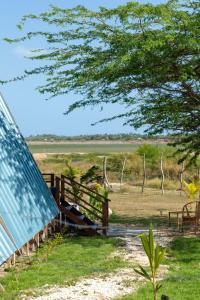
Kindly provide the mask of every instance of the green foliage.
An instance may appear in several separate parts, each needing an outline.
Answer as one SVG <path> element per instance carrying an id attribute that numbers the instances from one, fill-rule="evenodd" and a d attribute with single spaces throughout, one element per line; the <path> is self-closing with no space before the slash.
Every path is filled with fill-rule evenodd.
<path id="1" fill-rule="evenodd" d="M 52 252 L 55 247 L 63 243 L 63 237 L 60 233 L 56 233 L 53 239 L 49 239 L 44 242 L 43 247 L 44 257 L 47 262 L 48 260 L 49 254 Z"/>
<path id="2" fill-rule="evenodd" d="M 183 182 L 184 186 L 183 190 L 185 193 L 188 199 L 188 201 L 193 201 L 197 195 L 199 191 L 199 184 L 195 182 L 188 183 L 184 180 Z"/>
<path id="3" fill-rule="evenodd" d="M 97 213 L 95 209 L 102 211 L 102 197 L 98 195 L 102 195 L 103 197 L 108 199 L 108 195 L 109 193 L 102 185 L 97 183 L 97 184 L 94 185 L 93 190 L 94 188 L 94 193 L 91 192 L 89 198 L 89 203 L 95 208 L 90 208 L 90 209 L 92 212 Z M 95 218 L 94 214 L 86 211 L 84 212 L 91 220 L 95 220 Z"/>
<path id="4" fill-rule="evenodd" d="M 143 156 L 145 153 L 145 157 L 146 161 L 151 162 L 151 164 L 156 164 L 160 158 L 161 152 L 161 148 L 157 146 L 155 146 L 148 144 L 143 144 L 138 147 L 137 152 L 140 156 Z"/>
<path id="5" fill-rule="evenodd" d="M 158 290 L 163 286 L 161 284 L 157 282 L 156 277 L 159 267 L 163 260 L 165 256 L 166 250 L 161 248 L 158 244 L 154 247 L 154 238 L 153 233 L 151 225 L 149 229 L 149 233 L 148 238 L 146 234 L 141 234 L 140 236 L 143 247 L 144 250 L 148 258 L 150 267 L 150 274 L 143 266 L 139 265 L 138 269 L 134 269 L 136 273 L 137 273 L 142 276 L 147 280 L 151 282 L 153 289 L 154 296 L 154 300 L 157 300 L 157 294 Z"/>
<path id="6" fill-rule="evenodd" d="M 87 145 L 87 154 L 80 154 L 76 153 L 70 154 L 48 154 L 45 159 L 36 158 L 39 167 L 43 173 L 50 173 L 61 174 L 66 168 L 66 160 L 71 162 L 71 166 L 79 170 L 81 176 L 85 174 L 91 167 L 95 165 L 99 168 L 98 174 L 101 176 L 102 164 L 102 156 L 97 153 L 90 153 L 93 149 L 93 145 Z M 124 174 L 124 183 L 132 184 L 135 186 L 141 185 L 143 156 L 138 154 L 136 150 L 129 152 L 125 149 L 124 153 L 112 153 L 114 152 L 119 152 L 118 145 L 114 145 L 113 152 L 109 152 L 105 155 L 108 157 L 107 162 L 107 174 L 110 182 L 119 182 L 124 156 L 125 154 L 127 159 Z M 178 165 L 178 159 L 176 156 L 172 155 L 173 149 L 164 145 L 160 145 L 159 148 L 160 153 L 163 153 L 163 165 L 165 177 L 165 189 L 176 189 L 180 184 L 180 173 L 182 167 Z M 160 159 L 157 159 L 155 163 L 154 163 L 147 159 L 146 165 L 147 175 L 146 187 L 160 188 Z M 198 171 L 199 166 L 191 165 L 184 170 L 184 177 L 187 182 L 196 182 L 199 176 Z M 59 145 L 56 146 L 55 152 L 59 153 Z M 149 157 L 148 152 L 146 157 Z M 77 177 L 79 181 L 79 174 Z"/>
<path id="7" fill-rule="evenodd" d="M 71 180 L 75 180 L 76 179 L 78 175 L 80 175 L 81 172 L 80 169 L 76 168 L 71 165 L 71 162 L 66 161 L 66 168 L 63 173 L 63 174 Z"/>
<path id="8" fill-rule="evenodd" d="M 78 175 L 80 175 L 81 171 L 81 170 L 72 166 L 72 164 L 67 161 L 66 164 L 67 168 L 64 170 L 63 174 L 67 177 L 70 182 L 71 189 L 70 194 L 70 198 L 72 192 L 74 200 L 76 203 L 79 203 L 80 199 L 79 199 L 81 195 L 80 187 L 77 183 L 76 180 L 78 180 Z"/>
<path id="9" fill-rule="evenodd" d="M 84 184 L 90 184 L 94 182 L 97 183 L 102 183 L 103 181 L 102 171 L 101 171 L 99 166 L 94 165 L 86 171 L 80 178 L 80 182 Z"/>
<path id="10" fill-rule="evenodd" d="M 42 85 L 37 88 L 40 93 L 54 97 L 68 93 L 72 91 L 79 93 L 84 97 L 68 107 L 67 114 L 80 107 L 102 105 L 109 103 L 119 103 L 125 107 L 118 116 L 111 116 L 108 121 L 119 117 L 123 118 L 125 123 L 137 128 L 145 126 L 145 133 L 157 135 L 168 132 L 178 137 L 175 144 L 179 146 L 179 150 L 183 155 L 183 159 L 191 153 L 195 158 L 200 152 L 199 126 L 200 122 L 200 80 L 199 54 L 200 2 L 195 0 L 170 0 L 164 4 L 141 4 L 137 2 L 129 2 L 113 9 L 108 9 L 101 6 L 98 11 L 92 11 L 82 6 L 78 6 L 71 9 L 60 8 L 52 5 L 49 10 L 38 15 L 32 15 L 24 16 L 19 26 L 21 34 L 27 20 L 38 23 L 38 31 L 28 33 L 17 39 L 5 39 L 10 43 L 22 42 L 36 37 L 44 39 L 47 45 L 45 49 L 41 49 L 32 52 L 31 60 L 41 62 L 41 65 L 27 71 L 12 80 L 19 80 L 34 75 L 43 74 L 46 79 L 46 84 Z M 40 31 L 41 22 L 45 23 L 50 31 Z"/>

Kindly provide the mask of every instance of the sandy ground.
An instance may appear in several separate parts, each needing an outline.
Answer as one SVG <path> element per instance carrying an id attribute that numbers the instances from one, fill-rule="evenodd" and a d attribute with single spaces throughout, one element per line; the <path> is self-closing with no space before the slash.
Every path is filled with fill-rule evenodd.
<path id="1" fill-rule="evenodd" d="M 136 291 L 139 286 L 143 280 L 141 277 L 134 272 L 132 267 L 124 269 L 120 269 L 113 273 L 107 274 L 102 274 L 98 276 L 94 277 L 83 278 L 74 285 L 63 287 L 56 286 L 52 287 L 45 286 L 41 289 L 36 291 L 36 295 L 40 294 L 43 296 L 37 296 L 33 298 L 27 298 L 30 300 L 95 300 L 108 300 L 123 296 Z M 131 236 L 120 237 L 124 242 L 124 247 L 116 252 L 112 253 L 112 257 L 115 256 L 119 256 L 128 261 L 133 265 L 141 264 L 144 266 L 148 264 L 148 261 L 146 257 L 142 248 L 140 239 L 137 237 L 129 235 Z M 160 245 L 165 246 L 169 243 L 171 239 L 169 237 L 163 236 L 159 233 L 155 233 L 155 239 Z M 158 277 L 161 279 L 167 271 L 167 266 L 162 266 Z"/>

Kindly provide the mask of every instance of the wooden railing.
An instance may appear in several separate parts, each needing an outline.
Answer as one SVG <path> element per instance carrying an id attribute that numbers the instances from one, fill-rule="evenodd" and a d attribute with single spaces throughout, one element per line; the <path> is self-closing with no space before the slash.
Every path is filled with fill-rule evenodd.
<path id="1" fill-rule="evenodd" d="M 55 186 L 55 174 L 51 173 L 42 173 L 42 175 L 45 181 L 50 188 L 56 187 Z"/>
<path id="2" fill-rule="evenodd" d="M 106 233 L 106 227 L 108 226 L 109 210 L 109 199 L 98 193 L 94 190 L 86 186 L 82 185 L 82 184 L 63 175 L 59 177 L 52 173 L 46 173 L 42 174 L 46 182 L 51 189 L 58 205 L 59 206 L 66 201 L 77 205 L 82 213 L 88 217 L 89 219 L 97 221 L 101 223 L 103 228 L 104 233 Z"/>

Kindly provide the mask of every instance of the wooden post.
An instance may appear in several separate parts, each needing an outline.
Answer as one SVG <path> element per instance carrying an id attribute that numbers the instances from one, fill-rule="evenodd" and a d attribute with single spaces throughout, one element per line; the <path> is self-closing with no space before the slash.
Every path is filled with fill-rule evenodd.
<path id="1" fill-rule="evenodd" d="M 9 269 L 10 268 L 12 267 L 12 259 L 10 257 L 6 262 L 6 263 Z"/>
<path id="2" fill-rule="evenodd" d="M 45 232 L 45 237 L 47 240 L 48 236 L 48 232 L 49 234 L 48 229 L 49 225 L 46 225 L 44 230 Z"/>
<path id="3" fill-rule="evenodd" d="M 30 246 L 29 243 L 28 241 L 26 244 L 26 253 L 28 257 L 30 254 L 30 252 L 29 249 L 30 251 L 29 246 Z"/>
<path id="4" fill-rule="evenodd" d="M 56 230 L 56 220 L 55 219 L 51 222 L 53 222 L 53 229 L 55 233 Z"/>
<path id="5" fill-rule="evenodd" d="M 56 181 L 55 185 L 56 183 L 55 189 L 56 187 L 55 194 L 55 199 L 58 206 L 60 205 L 60 178 L 58 177 L 56 177 Z"/>
<path id="6" fill-rule="evenodd" d="M 38 248 L 40 244 L 40 234 L 38 232 L 35 237 L 35 240 L 36 242 Z"/>
<path id="7" fill-rule="evenodd" d="M 180 175 L 180 196 L 182 196 L 183 184 L 183 180 L 184 166 L 184 162 L 182 162 L 182 165 Z"/>
<path id="8" fill-rule="evenodd" d="M 108 201 L 107 198 L 103 204 L 103 217 L 102 226 L 105 227 L 107 227 L 103 229 L 103 234 L 107 235 L 105 234 L 107 234 L 107 230 L 109 218 L 109 212 L 108 205 Z"/>
<path id="9" fill-rule="evenodd" d="M 16 259 L 16 254 L 14 253 L 11 258 L 11 265 L 12 263 L 15 267 Z"/>
<path id="10" fill-rule="evenodd" d="M 49 233 L 51 236 L 52 232 L 52 223 L 50 223 L 49 226 L 48 231 L 49 229 Z"/>
<path id="11" fill-rule="evenodd" d="M 127 160 L 125 156 L 122 166 L 122 167 L 120 179 L 120 189 L 121 187 L 121 186 L 123 182 L 124 168 L 125 170 L 126 160 Z"/>
<path id="12" fill-rule="evenodd" d="M 65 199 L 65 181 L 64 183 L 65 179 L 63 175 L 61 175 L 61 198 L 63 202 Z"/>
<path id="13" fill-rule="evenodd" d="M 164 195 L 164 182 L 165 176 L 164 178 L 163 164 L 163 155 L 162 153 L 160 162 L 161 176 L 162 174 L 161 183 L 161 187 L 162 195 Z"/>
<path id="14" fill-rule="evenodd" d="M 144 152 L 143 159 L 143 175 L 142 190 L 142 194 L 144 191 L 145 184 L 146 178 L 146 165 L 145 154 Z"/>
<path id="15" fill-rule="evenodd" d="M 60 212 L 59 216 L 60 226 L 60 230 L 62 226 L 62 212 Z"/>
<path id="16" fill-rule="evenodd" d="M 105 190 L 107 188 L 111 190 L 111 187 L 108 180 L 107 175 L 107 157 L 104 157 L 103 162 L 103 182 Z"/>
<path id="17" fill-rule="evenodd" d="M 55 187 L 54 186 L 55 180 L 55 176 L 52 172 L 51 177 L 51 181 L 50 185 L 51 183 L 51 188 Z"/>

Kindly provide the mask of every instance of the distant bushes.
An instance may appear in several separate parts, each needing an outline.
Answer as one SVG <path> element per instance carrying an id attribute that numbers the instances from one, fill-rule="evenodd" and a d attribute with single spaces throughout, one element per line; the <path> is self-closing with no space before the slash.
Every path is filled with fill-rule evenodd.
<path id="1" fill-rule="evenodd" d="M 182 166 L 178 165 L 178 158 L 172 155 L 173 151 L 170 147 L 164 146 L 158 146 L 145 144 L 140 146 L 134 151 L 131 153 L 125 153 L 107 154 L 107 174 L 109 181 L 119 183 L 124 159 L 126 158 L 125 168 L 124 169 L 123 182 L 135 186 L 141 185 L 143 173 L 143 157 L 145 153 L 146 165 L 146 171 L 147 177 L 145 186 L 159 189 L 161 185 L 161 177 L 160 160 L 162 154 L 163 160 L 163 168 L 165 177 L 164 188 L 167 189 L 176 189 L 180 187 L 180 177 Z M 37 162 L 42 172 L 52 172 L 58 174 L 63 173 L 66 166 L 66 161 L 70 161 L 73 166 L 84 172 L 87 168 L 88 169 L 93 165 L 97 165 L 102 172 L 103 164 L 103 156 L 96 153 L 79 154 L 72 154 L 64 155 L 65 154 L 48 155 L 47 158 L 40 160 Z M 188 167 L 184 172 L 184 179 L 188 182 L 192 182 L 200 173 L 200 168 L 198 162 L 197 165 Z"/>

